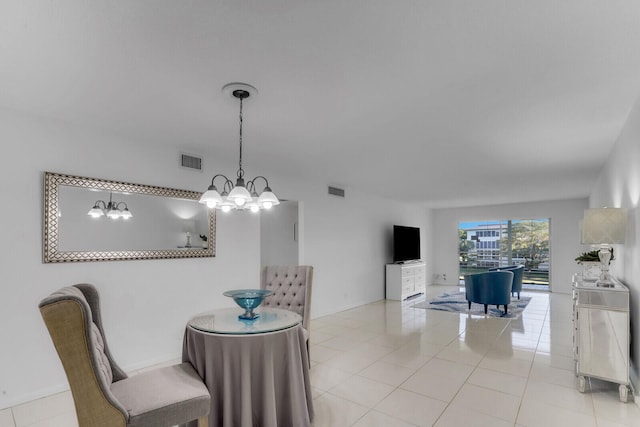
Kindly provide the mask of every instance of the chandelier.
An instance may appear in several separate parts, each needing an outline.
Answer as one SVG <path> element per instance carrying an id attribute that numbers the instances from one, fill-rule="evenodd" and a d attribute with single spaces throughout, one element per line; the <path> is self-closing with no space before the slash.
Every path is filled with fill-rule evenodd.
<path id="1" fill-rule="evenodd" d="M 100 200 L 96 201 L 93 207 L 88 211 L 88 215 L 94 218 L 98 218 L 105 215 L 109 218 L 115 220 L 121 218 L 125 220 L 129 219 L 133 216 L 125 202 L 114 202 L 112 199 L 112 193 L 110 193 L 109 203 L 104 202 L 106 201 Z M 124 208 L 120 208 L 123 204 Z"/>
<path id="2" fill-rule="evenodd" d="M 243 100 L 256 93 L 256 88 L 250 85 L 242 83 L 229 83 L 222 88 L 223 92 L 230 92 L 232 96 L 238 99 L 240 104 L 239 123 L 239 165 L 235 186 L 229 178 L 222 174 L 218 174 L 213 177 L 207 191 L 201 197 L 199 202 L 205 204 L 209 207 L 228 212 L 232 210 L 243 210 L 247 209 L 253 212 L 257 212 L 263 209 L 268 209 L 279 204 L 279 200 L 272 191 L 266 178 L 261 175 L 245 182 L 242 164 L 243 120 Z M 221 194 L 219 193 L 214 181 L 218 179 L 223 181 Z M 264 181 L 262 191 L 258 194 L 257 185 Z"/>

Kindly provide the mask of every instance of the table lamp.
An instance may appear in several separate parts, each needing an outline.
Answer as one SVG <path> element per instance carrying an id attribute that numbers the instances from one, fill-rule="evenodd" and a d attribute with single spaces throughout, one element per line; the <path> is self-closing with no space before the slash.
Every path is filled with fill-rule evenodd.
<path id="1" fill-rule="evenodd" d="M 600 278 L 596 283 L 597 286 L 609 287 L 614 286 L 609 273 L 609 265 L 611 258 L 611 244 L 620 244 L 625 242 L 627 213 L 625 208 L 593 208 L 585 210 L 583 220 L 582 227 L 581 244 L 599 245 L 600 248 L 598 253 L 599 259 L 602 265 Z"/>

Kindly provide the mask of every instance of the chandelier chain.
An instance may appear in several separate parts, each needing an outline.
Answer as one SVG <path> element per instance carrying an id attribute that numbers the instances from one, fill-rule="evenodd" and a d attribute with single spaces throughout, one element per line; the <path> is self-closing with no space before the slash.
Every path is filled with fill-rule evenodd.
<path id="1" fill-rule="evenodd" d="M 243 131 L 242 133 L 243 125 L 243 99 L 244 98 L 240 97 L 240 106 L 239 121 L 240 125 L 239 134 L 239 168 L 237 174 L 238 179 L 242 179 L 244 175 L 244 171 L 242 167 L 242 153 Z"/>

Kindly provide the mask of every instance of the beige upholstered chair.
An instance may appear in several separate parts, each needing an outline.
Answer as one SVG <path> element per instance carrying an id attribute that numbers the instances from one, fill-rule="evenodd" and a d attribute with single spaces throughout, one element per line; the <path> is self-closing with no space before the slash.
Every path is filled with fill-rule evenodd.
<path id="1" fill-rule="evenodd" d="M 261 281 L 261 288 L 274 291 L 272 295 L 264 299 L 263 306 L 268 307 L 286 309 L 297 313 L 302 316 L 302 325 L 308 348 L 312 286 L 313 270 L 313 266 L 266 266 L 262 268 Z"/>
<path id="2" fill-rule="evenodd" d="M 147 427 L 172 426 L 197 419 L 199 427 L 207 426 L 211 397 L 204 384 L 189 362 L 153 370 L 128 377 L 113 360 L 105 339 L 100 312 L 98 292 L 91 284 L 81 284 L 61 289 L 42 300 L 39 306 L 41 313 L 62 363 L 72 391 L 79 427 L 124 427 L 128 426 Z"/>

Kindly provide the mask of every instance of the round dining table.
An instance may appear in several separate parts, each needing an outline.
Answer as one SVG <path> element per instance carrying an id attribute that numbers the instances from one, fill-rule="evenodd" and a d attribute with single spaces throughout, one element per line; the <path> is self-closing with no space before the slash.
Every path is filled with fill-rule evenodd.
<path id="1" fill-rule="evenodd" d="M 237 316 L 243 312 L 237 308 L 220 309 L 194 316 L 187 324 L 184 335 L 182 361 L 191 363 L 205 383 L 211 394 L 211 410 L 209 416 L 209 427 L 240 427 L 260 426 L 264 427 L 311 426 L 314 414 L 309 374 L 309 362 L 305 338 L 301 324 L 302 318 L 296 313 L 286 310 L 265 307 L 255 310 L 261 317 L 252 321 L 241 320 Z M 195 422 L 186 425 L 196 427 Z"/>

